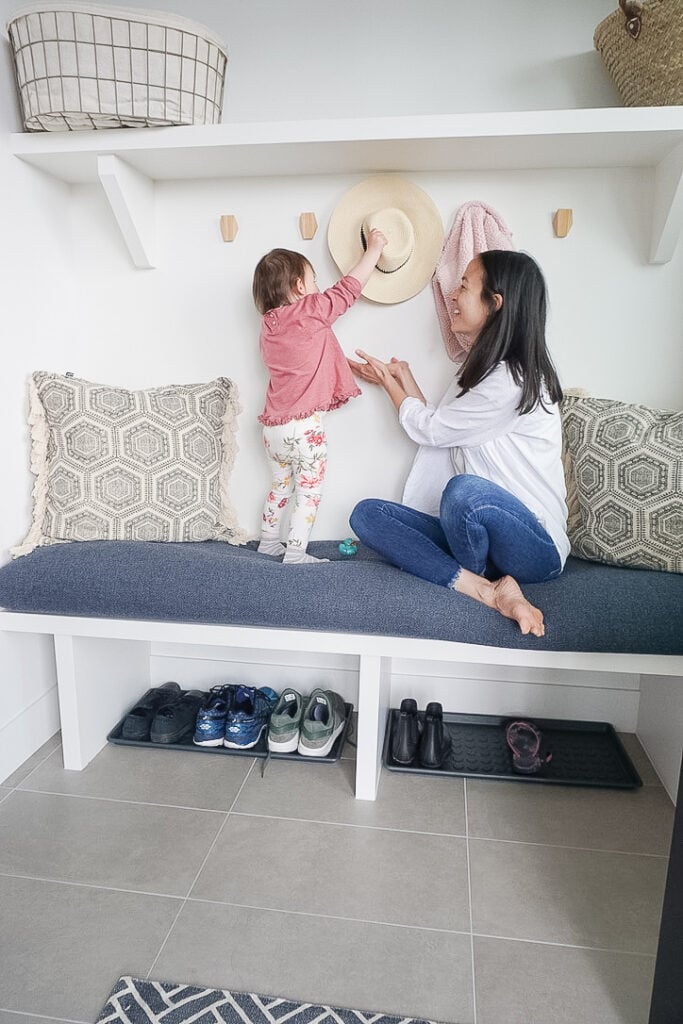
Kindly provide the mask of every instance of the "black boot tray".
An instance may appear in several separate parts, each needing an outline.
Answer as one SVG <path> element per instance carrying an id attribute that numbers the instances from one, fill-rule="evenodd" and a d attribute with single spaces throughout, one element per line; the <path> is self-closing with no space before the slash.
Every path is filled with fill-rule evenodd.
<path id="1" fill-rule="evenodd" d="M 290 753 L 279 753 L 269 752 L 267 745 L 267 729 L 263 732 L 258 742 L 254 747 L 243 750 L 221 746 L 211 747 L 200 746 L 193 743 L 194 726 L 176 743 L 157 743 L 150 740 L 141 741 L 123 738 L 122 731 L 125 715 L 109 733 L 106 739 L 111 743 L 121 745 L 143 747 L 150 749 L 163 749 L 182 750 L 202 753 L 248 757 L 294 760 L 303 763 L 333 763 L 340 759 L 343 748 L 348 736 L 352 719 L 353 705 L 345 701 L 345 720 L 343 729 L 335 741 L 328 755 L 324 756 L 306 756 L 294 751 Z"/>
<path id="2" fill-rule="evenodd" d="M 391 758 L 391 739 L 394 723 L 400 711 L 392 708 L 389 712 L 383 752 L 383 763 L 389 771 L 445 776 L 461 776 L 592 787 L 635 788 L 642 785 L 642 781 L 611 724 L 600 722 L 542 719 L 525 716 L 501 716 L 443 713 L 444 730 L 451 738 L 451 750 L 443 766 L 437 769 L 421 767 L 417 757 L 409 766 L 399 764 Z M 541 754 L 552 752 L 552 760 L 537 774 L 527 775 L 514 772 L 512 762 L 512 754 L 506 741 L 505 730 L 508 723 L 516 720 L 533 721 L 543 735 Z M 419 721 L 424 720 L 424 712 L 418 712 Z"/>

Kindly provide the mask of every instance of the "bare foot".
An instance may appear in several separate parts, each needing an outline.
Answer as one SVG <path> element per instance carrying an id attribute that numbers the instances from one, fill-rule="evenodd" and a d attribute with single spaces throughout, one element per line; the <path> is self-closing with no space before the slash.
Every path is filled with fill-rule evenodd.
<path id="1" fill-rule="evenodd" d="M 513 619 L 517 622 L 523 635 L 530 633 L 541 638 L 545 633 L 543 618 L 543 613 L 526 599 L 518 583 L 510 576 L 505 576 L 493 583 L 493 607 L 506 617 Z"/>
<path id="2" fill-rule="evenodd" d="M 454 589 L 498 611 L 503 615 L 517 622 L 523 634 L 532 634 L 541 638 L 545 633 L 543 613 L 526 599 L 519 585 L 513 577 L 507 576 L 492 582 L 463 568 L 453 584 Z"/>

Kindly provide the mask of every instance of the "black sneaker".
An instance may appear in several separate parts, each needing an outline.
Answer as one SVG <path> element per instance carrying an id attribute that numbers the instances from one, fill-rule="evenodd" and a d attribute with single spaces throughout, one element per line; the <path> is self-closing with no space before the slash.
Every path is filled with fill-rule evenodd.
<path id="1" fill-rule="evenodd" d="M 122 738 L 137 741 L 147 741 L 150 737 L 150 727 L 158 709 L 181 695 L 182 691 L 180 687 L 176 682 L 170 681 L 158 687 L 149 689 L 128 713 L 123 723 L 122 730 Z"/>
<path id="2" fill-rule="evenodd" d="M 161 707 L 157 712 L 152 722 L 150 733 L 150 738 L 153 743 L 169 744 L 177 742 L 188 733 L 194 730 L 198 711 L 206 697 L 204 691 L 190 690 L 182 693 L 177 699 Z"/>

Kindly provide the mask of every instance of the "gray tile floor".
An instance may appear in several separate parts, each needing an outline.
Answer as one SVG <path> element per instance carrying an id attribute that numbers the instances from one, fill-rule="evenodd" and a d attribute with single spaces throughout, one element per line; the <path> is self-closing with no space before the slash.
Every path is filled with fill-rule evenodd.
<path id="1" fill-rule="evenodd" d="M 357 802 L 353 796 L 353 749 L 336 765 L 271 761 L 263 778 L 254 759 L 108 745 L 84 772 L 64 772 L 57 736 L 0 787 L 0 1024 L 94 1021 L 114 982 L 124 974 L 257 992 L 466 1024 L 646 1024 L 674 809 L 633 736 L 622 737 L 646 784 L 638 791 L 595 790 L 383 773 L 377 803 Z"/>

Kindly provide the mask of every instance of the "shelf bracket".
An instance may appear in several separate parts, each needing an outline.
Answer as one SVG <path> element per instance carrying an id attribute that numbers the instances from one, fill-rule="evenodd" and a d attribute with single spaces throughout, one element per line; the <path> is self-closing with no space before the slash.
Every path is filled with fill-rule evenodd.
<path id="1" fill-rule="evenodd" d="M 97 173 L 111 208 L 135 267 L 145 269 L 153 268 L 154 234 L 154 182 L 115 154 L 97 155 Z"/>
<path id="2" fill-rule="evenodd" d="M 661 264 L 669 262 L 672 258 L 679 238 L 683 229 L 683 143 L 680 143 L 662 159 L 655 169 L 651 245 L 649 262 L 653 264 Z"/>

